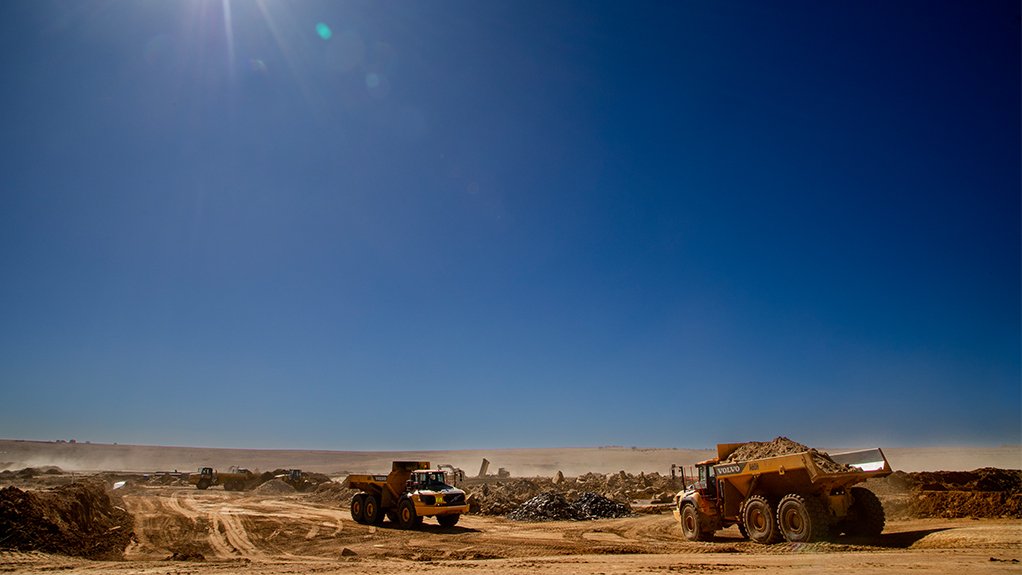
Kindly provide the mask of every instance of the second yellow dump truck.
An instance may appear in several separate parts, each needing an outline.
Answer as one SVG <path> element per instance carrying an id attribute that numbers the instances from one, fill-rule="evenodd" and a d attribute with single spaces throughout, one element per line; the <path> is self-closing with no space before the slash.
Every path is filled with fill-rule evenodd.
<path id="1" fill-rule="evenodd" d="M 379 524 L 386 517 L 403 528 L 414 528 L 422 524 L 423 517 L 435 516 L 440 526 L 449 527 L 456 525 L 461 515 L 468 511 L 465 491 L 446 484 L 444 470 L 430 468 L 430 462 L 394 461 L 389 475 L 349 475 L 345 481 L 345 487 L 362 490 L 352 498 L 350 508 L 353 521 L 366 524 Z"/>
<path id="2" fill-rule="evenodd" d="M 188 481 L 199 489 L 204 490 L 217 485 L 223 485 L 225 490 L 232 491 L 240 491 L 248 489 L 252 486 L 255 479 L 255 475 L 247 469 L 235 467 L 231 467 L 228 472 L 222 472 L 210 467 L 202 467 L 195 473 L 189 474 Z"/>
<path id="3" fill-rule="evenodd" d="M 852 486 L 870 478 L 887 476 L 893 471 L 880 448 L 833 455 L 826 458 L 814 450 L 744 461 L 728 461 L 729 456 L 744 444 L 718 444 L 718 457 L 696 464 L 698 479 L 676 495 L 674 514 L 686 538 L 693 541 L 707 540 L 718 530 L 737 524 L 743 535 L 758 543 L 769 544 L 784 540 L 791 542 L 820 541 L 839 534 L 877 536 L 882 532 L 885 522 L 884 510 L 877 496 L 865 488 Z"/>

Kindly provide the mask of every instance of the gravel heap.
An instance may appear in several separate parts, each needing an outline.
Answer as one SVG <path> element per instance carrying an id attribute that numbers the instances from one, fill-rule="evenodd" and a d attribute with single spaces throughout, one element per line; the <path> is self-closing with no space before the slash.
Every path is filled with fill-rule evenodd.
<path id="1" fill-rule="evenodd" d="M 826 473 L 839 473 L 854 470 L 850 466 L 838 463 L 832 460 L 828 454 L 784 437 L 779 437 L 769 442 L 748 442 L 737 449 L 727 458 L 726 462 L 741 462 L 758 459 L 788 455 L 806 452 L 810 452 L 816 466 Z"/>
<path id="2" fill-rule="evenodd" d="M 547 492 L 534 497 L 523 503 L 506 516 L 510 519 L 520 521 L 587 520 L 605 518 L 622 517 L 630 514 L 632 509 L 627 505 L 618 503 L 592 492 L 585 492 L 573 501 L 569 501 L 564 495 L 554 492 Z"/>

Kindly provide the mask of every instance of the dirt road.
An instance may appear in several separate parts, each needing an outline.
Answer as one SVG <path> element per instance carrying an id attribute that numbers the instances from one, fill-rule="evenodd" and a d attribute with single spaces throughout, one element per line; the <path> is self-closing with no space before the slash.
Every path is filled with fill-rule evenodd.
<path id="1" fill-rule="evenodd" d="M 904 573 L 1022 573 L 1022 524 L 1013 520 L 922 520 L 890 522 L 882 538 L 869 544 L 855 541 L 801 545 L 786 544 L 763 546 L 743 541 L 735 529 L 723 532 L 713 543 L 687 543 L 670 515 L 651 515 L 587 522 L 516 523 L 499 517 L 467 516 L 454 528 L 441 528 L 429 519 L 422 531 L 402 531 L 386 524 L 378 527 L 356 524 L 339 501 L 333 505 L 313 502 L 301 495 L 272 496 L 216 490 L 202 491 L 180 487 L 138 488 L 123 499 L 136 518 L 136 541 L 127 548 L 125 561 L 99 562 L 30 553 L 0 553 L 0 572 L 19 573 L 65 570 L 99 575 L 133 573 L 434 573 L 438 574 L 499 573 L 692 573 L 716 572 L 739 573 Z M 201 561 L 166 561 L 175 554 L 180 558 L 205 558 Z"/>

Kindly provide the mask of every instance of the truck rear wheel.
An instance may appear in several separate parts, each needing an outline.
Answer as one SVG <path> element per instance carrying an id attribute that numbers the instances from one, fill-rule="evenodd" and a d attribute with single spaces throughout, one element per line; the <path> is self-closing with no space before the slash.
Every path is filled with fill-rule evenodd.
<path id="1" fill-rule="evenodd" d="M 882 533 L 885 525 L 885 513 L 882 505 L 877 496 L 870 490 L 860 487 L 851 487 L 850 491 L 853 501 L 849 509 L 849 514 L 846 520 L 842 522 L 845 532 L 850 535 L 877 537 Z"/>
<path id="2" fill-rule="evenodd" d="M 351 515 L 353 520 L 358 523 L 365 523 L 365 517 L 364 513 L 365 509 L 365 493 L 358 493 L 352 497 L 350 508 Z"/>
<path id="3" fill-rule="evenodd" d="M 680 513 L 681 524 L 683 535 L 690 541 L 703 541 L 707 539 L 708 534 L 704 532 L 704 526 L 699 513 L 694 504 L 690 503 L 686 503 L 682 505 Z"/>
<path id="4" fill-rule="evenodd" d="M 769 544 L 777 542 L 780 538 L 773 508 L 765 497 L 759 495 L 755 495 L 748 498 L 742 507 L 741 518 L 750 539 L 756 543 Z"/>
<path id="5" fill-rule="evenodd" d="M 458 523 L 460 516 L 459 514 L 450 514 L 446 515 L 441 515 L 437 516 L 437 520 L 441 527 L 453 527 Z"/>
<path id="6" fill-rule="evenodd" d="M 403 499 L 399 505 L 397 513 L 397 522 L 400 527 L 404 529 L 410 529 L 417 526 L 417 516 L 414 504 L 410 499 Z"/>
<path id="7" fill-rule="evenodd" d="M 778 525 L 785 540 L 792 542 L 813 542 L 825 539 L 829 531 L 829 518 L 827 509 L 819 499 L 811 496 L 807 497 L 797 494 L 789 494 L 782 498 L 778 506 Z"/>
<path id="8" fill-rule="evenodd" d="M 365 523 L 373 525 L 376 525 L 382 522 L 383 516 L 378 499 L 373 495 L 367 494 L 365 498 L 364 507 L 364 511 Z"/>

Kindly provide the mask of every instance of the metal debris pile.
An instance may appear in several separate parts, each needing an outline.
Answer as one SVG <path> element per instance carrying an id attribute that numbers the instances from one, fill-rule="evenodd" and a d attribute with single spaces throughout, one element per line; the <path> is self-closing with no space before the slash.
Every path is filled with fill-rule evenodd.
<path id="1" fill-rule="evenodd" d="M 629 505 L 616 502 L 591 492 L 584 492 L 573 501 L 569 501 L 562 493 L 548 492 L 536 496 L 523 503 L 506 516 L 510 519 L 520 521 L 591 520 L 595 519 L 621 517 L 632 514 Z"/>

